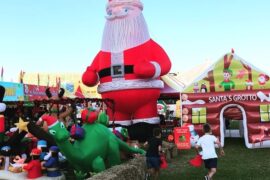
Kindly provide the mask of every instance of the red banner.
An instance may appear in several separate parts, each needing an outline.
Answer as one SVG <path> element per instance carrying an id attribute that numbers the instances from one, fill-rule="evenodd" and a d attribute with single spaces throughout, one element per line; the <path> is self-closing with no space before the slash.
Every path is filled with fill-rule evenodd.
<path id="1" fill-rule="evenodd" d="M 24 88 L 25 100 L 28 101 L 39 100 L 46 99 L 47 97 L 45 91 L 47 87 L 48 86 L 40 86 L 34 85 L 24 84 Z M 50 90 L 52 94 L 52 96 L 56 96 L 58 93 L 58 88 L 56 87 L 50 87 Z"/>
<path id="2" fill-rule="evenodd" d="M 5 120 L 3 115 L 0 115 L 0 133 L 4 133 L 5 131 Z"/>
<path id="3" fill-rule="evenodd" d="M 190 132 L 188 127 L 178 127 L 174 128 L 174 140 L 176 145 L 178 149 L 189 149 L 191 148 L 190 137 Z"/>

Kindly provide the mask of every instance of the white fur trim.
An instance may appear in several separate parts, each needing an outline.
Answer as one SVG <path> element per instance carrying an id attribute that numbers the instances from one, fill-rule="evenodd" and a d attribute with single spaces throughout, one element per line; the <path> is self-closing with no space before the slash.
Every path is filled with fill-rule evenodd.
<path id="1" fill-rule="evenodd" d="M 131 120 L 115 121 L 114 120 L 114 124 L 118 124 L 124 126 L 130 126 L 130 125 L 138 123 L 143 122 L 151 124 L 159 124 L 160 122 L 160 121 L 159 117 L 153 117 L 151 118 L 135 119 Z M 110 125 L 113 124 L 113 121 L 110 121 L 109 123 Z"/>
<path id="2" fill-rule="evenodd" d="M 153 77 L 152 78 L 154 79 L 160 76 L 161 72 L 161 67 L 160 66 L 157 62 L 151 61 L 149 62 L 152 63 L 154 65 L 155 69 L 155 73 Z"/>
<path id="3" fill-rule="evenodd" d="M 52 124 L 49 126 L 47 127 L 50 128 L 54 126 L 60 122 L 58 120 L 56 121 Z"/>
<path id="4" fill-rule="evenodd" d="M 6 104 L 2 103 L 0 103 L 0 112 L 4 112 L 6 109 Z"/>
<path id="5" fill-rule="evenodd" d="M 99 84 L 98 88 L 98 92 L 101 93 L 111 91 L 123 90 L 128 89 L 140 89 L 153 88 L 157 88 L 161 89 L 165 86 L 164 85 L 163 81 L 159 80 L 139 79 L 135 79 L 137 80 L 120 80 L 116 82 L 108 82 Z"/>
<path id="6" fill-rule="evenodd" d="M 113 0 L 109 1 L 106 7 L 106 11 L 107 10 L 112 7 L 117 6 L 124 5 L 128 5 L 135 6 L 141 9 L 142 11 L 143 9 L 143 4 L 139 1 L 141 0 Z"/>
<path id="7" fill-rule="evenodd" d="M 118 124 L 124 126 L 128 126 L 132 124 L 132 121 L 130 120 L 124 120 L 122 121 L 114 121 L 114 124 Z M 112 123 L 113 125 L 113 121 L 109 121 L 110 126 Z"/>
<path id="8" fill-rule="evenodd" d="M 153 118 L 148 118 L 138 119 L 134 119 L 132 120 L 132 124 L 134 124 L 138 123 L 143 122 L 151 124 L 159 124 L 160 122 L 160 118 L 158 117 L 151 117 Z"/>

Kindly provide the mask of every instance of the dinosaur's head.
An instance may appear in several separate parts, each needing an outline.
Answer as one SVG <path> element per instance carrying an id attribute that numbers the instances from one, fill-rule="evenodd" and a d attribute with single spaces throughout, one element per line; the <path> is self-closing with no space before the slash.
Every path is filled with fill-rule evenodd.
<path id="1" fill-rule="evenodd" d="M 49 129 L 49 133 L 53 136 L 57 143 L 58 142 L 62 142 L 66 140 L 68 140 L 68 139 L 70 135 L 66 128 L 65 129 L 65 124 L 64 126 L 63 122 L 58 121 L 54 116 L 46 115 L 44 115 L 43 118 L 44 121 L 46 121 Z"/>

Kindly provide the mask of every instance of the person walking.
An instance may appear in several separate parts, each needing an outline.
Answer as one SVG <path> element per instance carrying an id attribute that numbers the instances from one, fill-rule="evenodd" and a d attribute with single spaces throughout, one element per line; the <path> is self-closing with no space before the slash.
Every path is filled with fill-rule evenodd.
<path id="1" fill-rule="evenodd" d="M 154 128 L 153 131 L 153 137 L 144 143 L 144 146 L 148 146 L 146 154 L 147 173 L 146 178 L 147 180 L 150 175 L 156 180 L 158 179 L 160 171 L 160 166 L 161 162 L 160 160 L 160 156 L 162 152 L 162 148 L 161 129 L 159 128 Z"/>
<path id="2" fill-rule="evenodd" d="M 217 157 L 218 157 L 215 149 L 215 145 L 217 145 L 219 147 L 221 156 L 224 156 L 225 154 L 220 142 L 212 133 L 210 125 L 206 123 L 206 124 L 203 125 L 203 130 L 205 134 L 201 137 L 200 137 L 195 146 L 198 155 L 199 153 L 200 147 L 202 150 L 202 159 L 204 160 L 205 168 L 208 169 L 208 172 L 206 176 L 205 175 L 205 180 L 211 180 L 216 172 L 217 170 Z"/>

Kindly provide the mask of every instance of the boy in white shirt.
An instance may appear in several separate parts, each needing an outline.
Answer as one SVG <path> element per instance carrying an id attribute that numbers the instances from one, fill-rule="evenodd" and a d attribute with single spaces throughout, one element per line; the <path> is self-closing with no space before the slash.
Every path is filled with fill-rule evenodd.
<path id="1" fill-rule="evenodd" d="M 219 140 L 213 135 L 211 135 L 211 128 L 209 124 L 205 124 L 204 123 L 203 128 L 205 134 L 201 137 L 199 139 L 196 145 L 195 146 L 197 152 L 199 155 L 199 148 L 203 149 L 202 150 L 202 159 L 204 160 L 205 168 L 209 169 L 208 170 L 208 174 L 205 177 L 206 180 L 211 180 L 213 176 L 216 172 L 217 168 L 217 157 L 218 157 L 215 150 L 215 144 L 217 144 L 220 150 L 220 155 L 223 156 L 225 155 L 224 151 Z"/>

